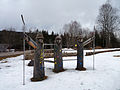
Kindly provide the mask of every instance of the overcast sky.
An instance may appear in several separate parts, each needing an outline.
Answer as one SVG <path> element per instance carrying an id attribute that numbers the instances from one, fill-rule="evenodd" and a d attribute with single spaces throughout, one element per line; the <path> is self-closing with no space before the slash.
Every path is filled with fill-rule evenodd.
<path id="1" fill-rule="evenodd" d="M 0 30 L 7 28 L 13 27 L 20 31 L 22 27 L 22 24 L 20 16 L 22 13 L 24 16 L 25 21 L 27 29 L 32 28 L 37 28 L 40 30 L 45 29 L 49 31 L 49 32 L 53 30 L 53 31 L 58 32 L 62 31 L 63 25 L 70 22 L 75 20 L 81 23 L 82 27 L 87 27 L 91 29 L 92 29 L 99 11 L 100 6 L 106 2 L 106 0 L 0 0 Z M 120 0 L 114 0 L 110 2 L 114 5 L 113 6 L 120 8 Z"/>

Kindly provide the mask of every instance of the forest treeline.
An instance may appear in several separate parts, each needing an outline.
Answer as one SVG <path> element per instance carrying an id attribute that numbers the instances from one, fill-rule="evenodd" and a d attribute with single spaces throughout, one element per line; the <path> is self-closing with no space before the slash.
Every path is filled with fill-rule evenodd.
<path id="1" fill-rule="evenodd" d="M 9 46 L 9 48 L 17 50 L 22 50 L 23 48 L 23 36 L 24 38 L 23 32 L 18 32 L 11 30 L 4 30 L 0 31 L 0 44 L 8 44 Z M 110 47 L 106 47 L 106 45 L 105 40 L 106 40 L 104 35 L 103 32 L 97 31 L 96 29 L 95 34 L 95 45 L 103 48 L 109 48 L 120 47 L 120 43 L 118 38 L 116 37 L 118 36 L 113 33 L 112 34 L 110 43 Z M 42 30 L 43 31 L 35 30 L 34 32 L 30 32 L 32 31 L 25 33 L 28 35 L 35 41 L 37 40 L 35 39 L 38 32 L 42 33 L 44 37 L 44 43 L 51 44 L 53 44 L 56 36 L 57 36 L 59 35 L 53 32 L 50 34 L 49 35 L 48 31 Z M 76 39 L 76 35 L 75 37 L 70 35 L 69 33 L 65 32 L 62 35 L 61 33 L 62 40 L 62 44 L 64 48 L 72 48 L 70 47 L 74 48 L 75 45 L 77 40 Z M 89 28 L 85 29 L 83 29 L 82 34 L 84 41 L 93 36 L 93 32 L 91 32 L 87 29 Z M 34 49 L 31 47 L 26 43 L 26 49 L 30 49 L 28 48 Z M 92 47 L 92 43 L 88 45 L 85 47 L 88 48 Z M 52 48 L 49 46 L 47 46 L 47 48 Z"/>
<path id="2" fill-rule="evenodd" d="M 23 49 L 23 36 L 24 38 L 23 32 L 16 32 L 15 29 L 12 28 L 8 30 L 4 30 L 0 31 L 0 44 L 8 44 L 10 49 L 21 50 Z M 37 33 L 42 32 L 42 33 L 44 37 L 44 43 L 54 43 L 54 41 L 55 37 L 59 34 L 54 34 L 54 32 L 53 32 L 50 34 L 47 33 L 49 32 L 44 30 L 40 31 L 36 30 L 33 32 L 29 31 L 31 32 L 26 32 L 27 35 L 31 37 L 34 41 L 36 41 L 36 37 Z M 30 49 L 29 48 L 33 49 L 34 48 L 30 47 L 29 46 L 26 41 L 26 49 Z"/>

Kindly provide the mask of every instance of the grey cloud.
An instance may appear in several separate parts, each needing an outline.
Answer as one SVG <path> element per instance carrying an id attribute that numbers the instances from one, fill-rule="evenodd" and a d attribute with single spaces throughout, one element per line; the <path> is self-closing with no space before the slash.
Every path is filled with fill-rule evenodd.
<path id="1" fill-rule="evenodd" d="M 35 27 L 41 30 L 42 29 L 53 30 L 56 32 L 60 32 L 58 31 L 62 30 L 63 25 L 70 22 L 72 20 L 76 20 L 81 23 L 83 27 L 89 27 L 92 29 L 93 26 L 95 22 L 96 17 L 98 13 L 98 10 L 101 5 L 107 1 L 105 0 L 1 0 L 0 3 L 0 27 L 1 25 L 0 29 L 8 27 L 14 27 L 18 29 L 21 29 L 22 25 L 21 19 L 20 18 L 20 14 L 23 14 L 25 18 L 25 21 L 27 25 L 27 28 L 35 28 Z M 117 0 L 113 2 L 115 3 L 116 2 L 119 2 L 119 0 Z M 118 3 L 114 4 L 116 5 Z"/>

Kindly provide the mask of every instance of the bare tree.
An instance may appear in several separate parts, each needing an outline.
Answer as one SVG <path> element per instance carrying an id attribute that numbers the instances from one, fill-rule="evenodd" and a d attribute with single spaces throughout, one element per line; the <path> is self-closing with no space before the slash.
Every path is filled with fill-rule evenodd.
<path id="1" fill-rule="evenodd" d="M 71 21 L 71 23 L 67 24 L 65 24 L 63 28 L 65 32 L 65 33 L 67 36 L 67 41 L 66 39 L 67 43 L 66 41 L 67 45 L 74 45 L 76 41 L 76 38 L 77 36 L 82 34 L 82 29 L 80 23 L 79 23 L 76 21 Z"/>
<path id="2" fill-rule="evenodd" d="M 105 41 L 105 43 L 106 47 L 110 47 L 111 46 L 110 43 L 112 36 L 114 32 L 119 30 L 120 22 L 120 17 L 118 15 L 118 10 L 117 9 L 112 7 L 112 5 L 108 2 L 107 2 L 101 6 L 99 10 L 99 14 L 97 18 L 97 28 L 103 32 L 104 39 L 103 42 Z"/>
<path id="3" fill-rule="evenodd" d="M 64 28 L 65 32 L 69 33 L 70 37 L 72 34 L 73 37 L 77 37 L 75 36 L 82 34 L 82 31 L 81 24 L 76 21 L 71 21 L 71 23 L 67 24 L 64 25 Z"/>
<path id="4" fill-rule="evenodd" d="M 82 31 L 83 38 L 87 39 L 91 36 L 90 33 L 91 35 L 90 30 L 89 28 L 83 28 Z"/>

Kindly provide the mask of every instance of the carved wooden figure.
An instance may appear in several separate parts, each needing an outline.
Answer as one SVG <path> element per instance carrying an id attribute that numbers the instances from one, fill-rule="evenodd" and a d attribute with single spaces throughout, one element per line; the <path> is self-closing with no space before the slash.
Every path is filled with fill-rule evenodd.
<path id="1" fill-rule="evenodd" d="M 54 70 L 52 71 L 56 72 L 60 72 L 64 71 L 63 66 L 62 52 L 62 40 L 60 36 L 57 36 L 55 39 L 54 53 Z"/>
<path id="2" fill-rule="evenodd" d="M 78 36 L 77 39 L 77 66 L 76 70 L 81 70 L 82 71 L 87 69 L 82 66 L 84 66 L 83 57 L 84 59 L 83 47 L 84 49 L 83 44 L 83 40 L 82 36 Z"/>
<path id="3" fill-rule="evenodd" d="M 45 78 L 44 64 L 44 59 L 43 55 L 44 51 L 42 50 L 44 50 L 43 43 L 43 39 L 44 39 L 42 34 L 38 33 L 36 37 L 37 47 L 35 51 L 34 60 L 34 67 L 33 78 L 31 78 L 31 81 L 40 81 L 45 79 L 46 77 Z"/>

